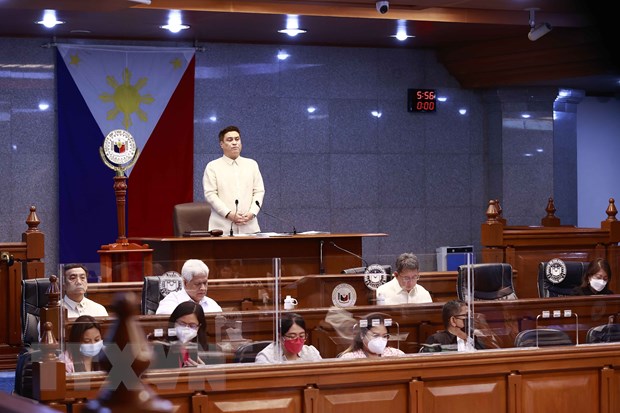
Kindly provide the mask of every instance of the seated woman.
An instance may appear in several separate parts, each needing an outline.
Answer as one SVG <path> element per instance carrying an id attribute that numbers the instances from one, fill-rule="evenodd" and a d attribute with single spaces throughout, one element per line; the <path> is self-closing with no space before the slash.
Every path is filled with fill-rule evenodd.
<path id="1" fill-rule="evenodd" d="M 356 327 L 357 331 L 350 346 L 344 352 L 339 355 L 340 358 L 373 358 L 397 356 L 406 354 L 399 349 L 387 346 L 388 341 L 390 337 L 385 315 L 380 313 L 371 313 L 361 320 Z"/>
<path id="2" fill-rule="evenodd" d="M 319 352 L 314 346 L 304 344 L 307 338 L 304 319 L 299 315 L 295 313 L 285 313 L 280 320 L 280 337 L 278 341 L 270 344 L 256 355 L 255 363 L 272 363 L 282 361 L 312 361 L 321 360 L 322 358 Z"/>
<path id="3" fill-rule="evenodd" d="M 201 305 L 193 301 L 188 301 L 178 304 L 169 317 L 168 324 L 168 331 L 174 331 L 174 334 L 168 334 L 167 339 L 159 341 L 153 342 L 153 346 L 154 356 L 150 368 L 165 368 L 192 367 L 205 364 L 198 356 L 198 352 L 207 349 L 206 320 Z"/>
<path id="4" fill-rule="evenodd" d="M 606 259 L 598 258 L 591 261 L 582 279 L 582 284 L 576 288 L 576 295 L 603 295 L 614 294 L 608 287 L 612 276 L 610 266 Z"/>
<path id="5" fill-rule="evenodd" d="M 83 315 L 78 317 L 73 321 L 65 351 L 60 356 L 60 360 L 65 363 L 67 373 L 82 372 L 87 372 L 99 370 L 98 356 L 103 347 L 103 343 L 100 324 L 91 316 L 87 315 Z"/>
<path id="6" fill-rule="evenodd" d="M 468 339 L 467 332 L 467 328 L 468 312 L 466 303 L 459 300 L 452 300 L 444 304 L 442 310 L 442 318 L 445 330 L 439 331 L 433 334 L 427 338 L 426 343 L 432 347 L 424 346 L 420 351 L 427 352 L 446 350 L 471 351 L 475 349 L 483 349 L 484 347 L 480 341 L 476 338 L 473 344 L 471 339 Z M 433 345 L 438 345 L 439 349 L 435 350 Z"/>

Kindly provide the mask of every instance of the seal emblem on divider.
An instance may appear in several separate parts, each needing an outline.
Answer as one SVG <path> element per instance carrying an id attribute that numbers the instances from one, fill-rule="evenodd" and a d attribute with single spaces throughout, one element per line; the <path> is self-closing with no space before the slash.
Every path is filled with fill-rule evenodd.
<path id="1" fill-rule="evenodd" d="M 562 282 L 566 277 L 567 270 L 566 265 L 561 259 L 556 258 L 549 261 L 545 268 L 545 275 L 548 281 L 554 284 L 558 284 Z"/>
<path id="2" fill-rule="evenodd" d="M 364 282 L 367 287 L 372 290 L 376 290 L 380 286 L 387 282 L 387 274 L 383 266 L 379 264 L 373 264 L 368 267 L 364 275 Z"/>
<path id="3" fill-rule="evenodd" d="M 350 307 L 354 306 L 356 302 L 357 296 L 355 289 L 349 284 L 345 283 L 341 283 L 334 288 L 332 292 L 332 302 L 334 306 L 342 308 L 346 307 Z"/>
<path id="4" fill-rule="evenodd" d="M 169 293 L 178 291 L 182 289 L 182 280 L 181 276 L 178 272 L 174 271 L 168 271 L 160 276 L 159 287 L 159 291 L 162 297 L 166 297 Z"/>

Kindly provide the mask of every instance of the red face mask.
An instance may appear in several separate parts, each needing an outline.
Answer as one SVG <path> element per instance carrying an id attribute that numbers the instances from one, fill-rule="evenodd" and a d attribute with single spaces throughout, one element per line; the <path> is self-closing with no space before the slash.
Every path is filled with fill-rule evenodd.
<path id="1" fill-rule="evenodd" d="M 296 338 L 298 339 L 289 340 L 285 340 L 284 343 L 284 348 L 289 352 L 293 354 L 297 354 L 300 353 L 303 347 L 305 341 L 301 338 Z"/>

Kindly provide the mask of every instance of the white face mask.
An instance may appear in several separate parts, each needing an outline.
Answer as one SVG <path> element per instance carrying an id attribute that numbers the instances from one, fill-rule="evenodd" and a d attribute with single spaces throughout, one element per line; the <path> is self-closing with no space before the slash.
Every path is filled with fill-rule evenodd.
<path id="1" fill-rule="evenodd" d="M 370 351 L 375 354 L 379 355 L 383 354 L 383 352 L 387 344 L 387 338 L 378 337 L 370 340 L 368 342 L 367 346 Z"/>
<path id="2" fill-rule="evenodd" d="M 187 326 L 182 326 L 176 325 L 175 327 L 176 335 L 179 341 L 180 341 L 185 344 L 197 336 L 197 330 L 191 328 Z"/>
<path id="3" fill-rule="evenodd" d="M 80 353 L 85 356 L 88 357 L 93 357 L 97 355 L 102 350 L 103 346 L 103 341 L 101 340 L 93 343 L 82 343 L 80 346 Z"/>
<path id="4" fill-rule="evenodd" d="M 590 278 L 590 285 L 595 291 L 599 292 L 604 289 L 607 283 L 607 282 L 601 279 L 592 278 L 591 280 Z"/>

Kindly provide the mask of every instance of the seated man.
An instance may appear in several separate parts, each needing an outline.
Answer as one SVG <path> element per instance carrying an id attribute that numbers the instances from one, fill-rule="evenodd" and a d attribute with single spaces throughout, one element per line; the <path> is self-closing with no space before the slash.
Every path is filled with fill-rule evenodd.
<path id="1" fill-rule="evenodd" d="M 432 299 L 429 292 L 423 287 L 417 283 L 419 276 L 419 263 L 417 257 L 411 253 L 403 253 L 396 259 L 396 268 L 393 279 L 385 284 L 377 288 L 376 293 L 378 298 L 383 297 L 385 304 L 389 305 L 413 303 L 431 303 Z"/>
<path id="2" fill-rule="evenodd" d="M 480 342 L 476 339 L 474 345 L 471 338 L 467 337 L 468 317 L 467 304 L 459 300 L 452 300 L 444 304 L 442 310 L 442 318 L 445 330 L 439 331 L 428 337 L 426 341 L 426 345 L 440 345 L 443 350 L 471 351 L 475 349 L 480 349 L 484 348 Z"/>
<path id="3" fill-rule="evenodd" d="M 69 264 L 64 266 L 63 285 L 64 294 L 63 304 L 67 311 L 69 318 L 75 318 L 84 315 L 88 315 L 93 317 L 108 316 L 108 313 L 105 307 L 85 297 L 85 294 L 88 288 L 88 282 L 87 278 L 88 270 L 83 264 Z"/>
<path id="4" fill-rule="evenodd" d="M 159 304 L 156 314 L 172 314 L 177 305 L 183 302 L 191 300 L 201 305 L 205 313 L 208 312 L 222 312 L 221 307 L 212 299 L 206 296 L 209 271 L 208 266 L 200 260 L 194 259 L 190 259 L 185 262 L 182 268 L 181 273 L 184 288 L 179 291 L 169 293 Z"/>

